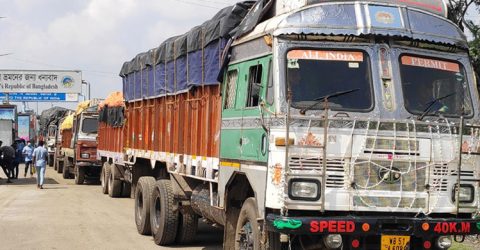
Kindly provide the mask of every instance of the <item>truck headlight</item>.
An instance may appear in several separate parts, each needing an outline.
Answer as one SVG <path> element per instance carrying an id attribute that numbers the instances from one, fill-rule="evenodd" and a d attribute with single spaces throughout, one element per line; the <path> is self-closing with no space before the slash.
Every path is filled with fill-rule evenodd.
<path id="1" fill-rule="evenodd" d="M 87 158 L 86 159 L 90 158 L 90 154 L 88 153 L 81 153 L 81 158 L 85 158 L 83 159 Z"/>
<path id="2" fill-rule="evenodd" d="M 312 179 L 291 179 L 289 183 L 289 195 L 290 199 L 295 200 L 306 200 L 315 201 L 319 199 L 320 197 L 320 193 L 319 191 L 320 187 L 320 183 L 318 180 Z"/>
<path id="3" fill-rule="evenodd" d="M 459 201 L 463 203 L 470 203 L 474 201 L 474 187 L 471 185 L 460 184 L 459 195 Z M 454 187 L 452 194 L 452 201 L 455 202 L 457 197 L 457 189 L 459 188 Z"/>

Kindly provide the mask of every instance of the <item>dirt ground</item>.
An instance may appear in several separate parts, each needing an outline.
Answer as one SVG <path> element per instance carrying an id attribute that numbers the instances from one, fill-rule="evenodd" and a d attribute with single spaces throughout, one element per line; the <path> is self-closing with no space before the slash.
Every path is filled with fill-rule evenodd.
<path id="1" fill-rule="evenodd" d="M 19 179 L 8 185 L 2 170 L 0 173 L 0 223 L 0 249 L 157 249 L 161 248 L 155 245 L 151 236 L 142 236 L 137 233 L 134 218 L 134 200 L 129 198 L 119 198 L 113 199 L 101 193 L 101 187 L 96 183 L 81 185 L 75 185 L 73 180 L 65 180 L 51 168 L 47 166 L 46 183 L 43 190 L 36 189 L 36 179 L 28 176 L 24 179 L 21 165 Z M 177 246 L 176 249 L 221 249 L 222 232 L 201 223 L 195 244 L 188 246 Z"/>
<path id="2" fill-rule="evenodd" d="M 19 179 L 15 180 L 11 184 L 7 184 L 3 171 L 0 171 L 0 249 L 145 249 L 163 249 L 155 244 L 151 236 L 142 236 L 137 233 L 134 221 L 134 200 L 129 198 L 117 198 L 113 199 L 101 193 L 101 188 L 98 184 L 93 182 L 83 185 L 75 185 L 73 180 L 65 180 L 51 168 L 47 166 L 46 183 L 43 190 L 36 189 L 36 178 L 23 178 L 23 170 L 21 165 Z M 170 247 L 172 249 L 222 249 L 222 231 L 201 223 L 196 241 L 193 245 Z M 456 243 L 452 249 L 457 250 L 463 250 L 480 249 L 478 240 L 469 240 L 462 244 Z"/>

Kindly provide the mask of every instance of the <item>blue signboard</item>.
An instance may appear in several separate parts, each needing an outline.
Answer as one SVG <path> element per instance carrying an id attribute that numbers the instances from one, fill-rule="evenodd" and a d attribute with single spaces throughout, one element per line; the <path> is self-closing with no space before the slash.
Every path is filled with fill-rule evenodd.
<path id="1" fill-rule="evenodd" d="M 13 93 L 9 94 L 9 100 L 13 102 L 18 101 L 73 101 L 71 100 L 67 100 L 67 94 L 65 93 Z M 0 100 L 4 100 L 6 99 L 6 95 L 4 93 L 0 93 Z M 73 100 L 76 101 L 78 100 Z"/>

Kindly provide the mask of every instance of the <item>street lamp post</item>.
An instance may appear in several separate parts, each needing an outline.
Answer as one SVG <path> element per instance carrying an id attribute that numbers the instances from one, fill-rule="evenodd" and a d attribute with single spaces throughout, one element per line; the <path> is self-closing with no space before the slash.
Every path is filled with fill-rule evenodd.
<path id="1" fill-rule="evenodd" d="M 90 99 L 90 92 L 91 94 L 90 89 L 90 83 L 84 80 L 82 80 L 82 84 L 85 84 L 87 87 L 88 91 L 88 95 L 87 96 L 89 101 Z"/>

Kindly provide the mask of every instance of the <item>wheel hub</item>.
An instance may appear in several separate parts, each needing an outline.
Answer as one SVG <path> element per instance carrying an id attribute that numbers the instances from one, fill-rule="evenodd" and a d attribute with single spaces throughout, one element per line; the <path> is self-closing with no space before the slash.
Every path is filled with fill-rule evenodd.
<path id="1" fill-rule="evenodd" d="M 247 221 L 243 226 L 240 232 L 240 249 L 251 250 L 253 250 L 254 246 L 254 240 L 252 227 L 250 222 Z"/>

